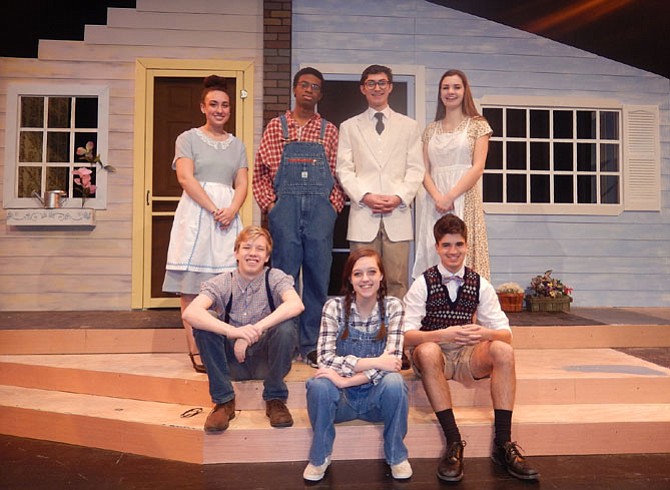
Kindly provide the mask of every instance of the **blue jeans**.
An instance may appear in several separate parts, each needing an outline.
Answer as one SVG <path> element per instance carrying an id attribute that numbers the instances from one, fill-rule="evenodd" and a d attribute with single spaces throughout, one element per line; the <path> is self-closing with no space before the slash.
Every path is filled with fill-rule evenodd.
<path id="1" fill-rule="evenodd" d="M 213 403 L 218 404 L 227 402 L 235 398 L 232 380 L 238 381 L 254 379 L 262 379 L 264 383 L 263 397 L 265 401 L 276 399 L 287 401 L 288 391 L 284 378 L 290 371 L 297 338 L 294 324 L 289 320 L 272 327 L 254 344 L 247 349 L 245 363 L 239 363 L 235 357 L 233 348 L 235 339 L 229 339 L 224 336 L 205 330 L 193 329 L 196 342 L 209 379 L 209 390 Z"/>
<path id="2" fill-rule="evenodd" d="M 270 232 L 273 238 L 272 265 L 293 276 L 298 287 L 301 267 L 302 267 L 302 283 L 301 294 L 305 309 L 299 319 L 299 350 L 303 357 L 316 349 L 323 305 L 327 299 L 332 259 L 333 233 L 334 225 L 337 215 L 326 196 L 304 194 L 300 196 L 294 195 L 281 197 L 268 216 Z"/>
<path id="3" fill-rule="evenodd" d="M 367 421 L 384 423 L 384 452 L 387 463 L 392 466 L 408 459 L 408 452 L 403 440 L 407 432 L 408 402 L 407 388 L 400 373 L 388 373 L 377 385 L 368 384 L 339 390 L 330 380 L 323 378 L 310 378 L 307 382 L 307 407 L 314 434 L 309 454 L 309 462 L 317 466 L 324 463 L 326 457 L 331 454 L 335 435 L 335 423 L 358 419 Z"/>
<path id="4" fill-rule="evenodd" d="M 272 252 L 272 266 L 280 269 L 293 277 L 298 285 L 302 265 L 302 298 L 305 308 L 299 320 L 299 350 L 303 357 L 316 349 L 322 309 L 327 298 L 332 260 L 333 234 L 337 213 L 330 203 L 329 197 L 335 182 L 329 166 L 323 145 L 315 142 L 287 141 L 284 147 L 280 164 L 274 183 L 277 202 L 268 214 L 268 225 L 274 244 Z M 287 122 L 282 116 L 283 137 L 288 139 Z M 322 121 L 321 140 L 324 136 L 326 122 Z"/>

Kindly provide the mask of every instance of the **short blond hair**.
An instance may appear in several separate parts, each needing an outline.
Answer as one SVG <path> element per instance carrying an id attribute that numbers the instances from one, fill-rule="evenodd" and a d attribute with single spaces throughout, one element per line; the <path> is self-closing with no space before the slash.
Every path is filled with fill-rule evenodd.
<path id="1" fill-rule="evenodd" d="M 261 227 L 252 225 L 247 227 L 243 228 L 236 238 L 234 246 L 234 251 L 237 252 L 241 244 L 241 243 L 256 239 L 262 236 L 266 239 L 268 246 L 268 253 L 271 253 L 272 249 L 273 243 L 270 233 L 265 229 Z"/>

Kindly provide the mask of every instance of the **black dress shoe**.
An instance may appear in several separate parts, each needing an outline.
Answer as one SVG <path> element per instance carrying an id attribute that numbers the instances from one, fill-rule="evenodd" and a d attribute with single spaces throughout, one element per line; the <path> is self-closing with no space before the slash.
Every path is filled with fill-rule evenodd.
<path id="1" fill-rule="evenodd" d="M 491 458 L 495 463 L 505 468 L 510 475 L 523 480 L 538 480 L 540 476 L 539 472 L 530 465 L 521 453 L 521 449 L 516 442 L 507 442 L 500 446 L 494 442 Z"/>
<path id="2" fill-rule="evenodd" d="M 438 466 L 437 477 L 441 480 L 449 482 L 459 482 L 463 477 L 463 450 L 466 445 L 466 441 L 458 441 L 450 444 L 447 448 Z"/>

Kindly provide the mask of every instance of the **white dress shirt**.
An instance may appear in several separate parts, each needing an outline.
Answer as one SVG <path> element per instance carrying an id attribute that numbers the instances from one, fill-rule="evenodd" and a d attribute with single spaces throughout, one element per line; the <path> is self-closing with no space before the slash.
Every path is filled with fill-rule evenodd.
<path id="1" fill-rule="evenodd" d="M 508 318 L 501 309 L 496 292 L 490 282 L 480 276 L 479 303 L 476 313 L 477 317 L 477 323 L 487 328 L 495 330 L 504 329 L 511 331 Z M 428 292 L 425 278 L 422 274 L 415 280 L 404 298 L 405 308 L 405 332 L 413 330 L 420 330 L 422 321 L 426 314 L 426 304 Z M 451 281 L 446 284 L 451 299 L 455 299 L 460 285 L 455 281 Z M 437 269 L 444 278 L 452 275 L 440 262 Z M 463 277 L 465 268 L 463 266 L 455 275 Z"/>

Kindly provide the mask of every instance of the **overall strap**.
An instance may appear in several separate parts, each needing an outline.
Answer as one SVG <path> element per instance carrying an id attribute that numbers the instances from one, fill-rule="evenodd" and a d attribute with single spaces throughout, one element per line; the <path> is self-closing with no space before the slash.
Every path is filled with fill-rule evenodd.
<path id="1" fill-rule="evenodd" d="M 282 135 L 284 140 L 287 141 L 289 140 L 289 134 L 287 120 L 285 113 L 280 116 L 280 121 L 282 129 Z"/>
<path id="2" fill-rule="evenodd" d="M 323 146 L 325 139 L 326 126 L 327 128 L 328 121 L 323 118 L 321 118 L 320 138 L 320 142 Z"/>
<path id="3" fill-rule="evenodd" d="M 265 285 L 267 298 L 268 302 L 271 312 L 275 311 L 276 308 L 272 297 L 271 290 L 269 282 L 269 268 L 265 273 Z M 231 294 L 229 299 L 225 307 L 225 310 L 224 321 L 229 324 L 231 307 L 232 307 L 233 292 L 232 283 L 233 273 L 232 270 L 230 274 L 231 278 Z"/>
<path id="4" fill-rule="evenodd" d="M 270 269 L 269 268 L 266 272 L 265 277 L 265 284 L 268 303 L 270 308 L 271 312 L 274 312 L 276 308 L 272 297 L 271 290 L 269 282 L 269 273 Z"/>
<path id="5" fill-rule="evenodd" d="M 231 270 L 230 275 L 231 292 L 230 297 L 225 307 L 225 312 L 224 321 L 225 323 L 229 323 L 230 317 L 230 313 L 232 305 L 233 293 L 233 273 Z"/>

